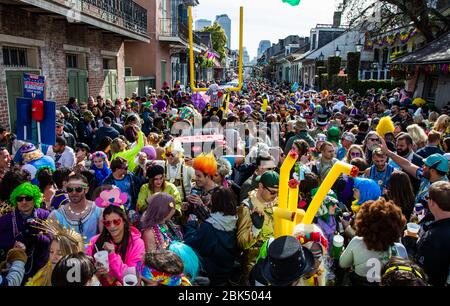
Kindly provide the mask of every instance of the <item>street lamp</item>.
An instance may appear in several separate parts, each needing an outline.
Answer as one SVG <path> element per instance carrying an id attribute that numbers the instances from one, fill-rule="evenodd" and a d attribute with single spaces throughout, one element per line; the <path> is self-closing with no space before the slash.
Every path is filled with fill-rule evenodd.
<path id="1" fill-rule="evenodd" d="M 323 62 L 324 60 L 324 56 L 322 52 L 321 53 L 318 58 L 319 60 L 319 61 Z"/>
<path id="2" fill-rule="evenodd" d="M 338 57 L 340 57 L 341 53 L 341 51 L 337 45 L 335 52 L 335 56 Z"/>
<path id="3" fill-rule="evenodd" d="M 363 48 L 363 44 L 361 43 L 361 39 L 359 39 L 359 42 L 355 45 L 356 51 L 356 52 L 361 53 L 361 52 Z"/>

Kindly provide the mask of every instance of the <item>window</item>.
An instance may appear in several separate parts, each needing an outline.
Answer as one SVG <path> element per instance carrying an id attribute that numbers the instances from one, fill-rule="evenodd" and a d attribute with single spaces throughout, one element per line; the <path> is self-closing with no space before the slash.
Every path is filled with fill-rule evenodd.
<path id="1" fill-rule="evenodd" d="M 433 101 L 436 97 L 436 93 L 438 85 L 439 77 L 434 75 L 429 75 L 431 76 L 427 76 L 425 83 L 424 90 L 424 97 Z"/>
<path id="2" fill-rule="evenodd" d="M 116 61 L 115 58 L 103 58 L 103 68 L 104 70 L 117 69 Z"/>
<path id="3" fill-rule="evenodd" d="M 74 69 L 78 68 L 78 56 L 75 54 L 67 54 L 66 57 L 66 67 L 69 68 L 74 68 Z"/>
<path id="4" fill-rule="evenodd" d="M 132 76 L 132 67 L 125 67 L 125 76 Z"/>
<path id="5" fill-rule="evenodd" d="M 375 50 L 374 48 L 374 62 L 379 62 L 380 60 L 380 49 L 376 48 Z"/>
<path id="6" fill-rule="evenodd" d="M 3 61 L 5 66 L 22 67 L 28 67 L 27 49 L 25 48 L 4 46 L 3 49 Z"/>

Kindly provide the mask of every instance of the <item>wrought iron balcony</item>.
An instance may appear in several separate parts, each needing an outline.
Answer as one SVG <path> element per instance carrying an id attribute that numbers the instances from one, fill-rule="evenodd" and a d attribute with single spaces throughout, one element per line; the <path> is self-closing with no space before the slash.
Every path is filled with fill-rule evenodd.
<path id="1" fill-rule="evenodd" d="M 179 19 L 165 18 L 160 18 L 160 36 L 166 37 L 177 38 L 187 41 L 189 40 L 189 32 L 188 25 Z M 201 40 L 199 36 L 193 33 L 193 42 L 196 44 L 201 44 Z"/>
<path id="2" fill-rule="evenodd" d="M 73 2 L 79 2 L 74 5 L 82 8 L 79 12 L 99 18 L 105 21 L 109 22 L 133 32 L 146 35 L 147 33 L 147 10 L 131 0 L 70 0 Z"/>

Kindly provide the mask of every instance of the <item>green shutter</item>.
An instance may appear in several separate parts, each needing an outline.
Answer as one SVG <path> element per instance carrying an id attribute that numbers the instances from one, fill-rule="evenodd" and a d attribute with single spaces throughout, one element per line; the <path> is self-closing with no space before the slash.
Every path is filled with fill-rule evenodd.
<path id="1" fill-rule="evenodd" d="M 111 99 L 113 102 L 118 96 L 118 87 L 117 74 L 117 70 L 104 70 L 104 89 L 105 99 Z"/>
<path id="2" fill-rule="evenodd" d="M 78 88 L 78 93 L 79 101 L 87 101 L 88 99 L 88 90 L 87 75 L 88 75 L 86 70 L 79 70 L 77 76 L 78 76 L 77 80 Z"/>
<path id="3" fill-rule="evenodd" d="M 68 89 L 69 97 L 74 97 L 78 99 L 78 102 L 87 102 L 88 95 L 87 76 L 87 71 L 85 70 L 68 70 Z"/>
<path id="4" fill-rule="evenodd" d="M 16 131 L 16 119 L 17 115 L 16 104 L 16 97 L 23 97 L 23 88 L 24 84 L 23 83 L 24 73 L 35 74 L 39 75 L 41 73 L 38 71 L 6 71 L 6 82 L 8 98 L 9 114 L 11 127 L 11 131 Z"/>
<path id="5" fill-rule="evenodd" d="M 79 102 L 81 102 L 79 98 L 80 98 L 78 94 L 78 82 L 77 71 L 73 70 L 69 70 L 68 73 L 68 94 L 69 98 L 72 97 L 77 98 Z"/>

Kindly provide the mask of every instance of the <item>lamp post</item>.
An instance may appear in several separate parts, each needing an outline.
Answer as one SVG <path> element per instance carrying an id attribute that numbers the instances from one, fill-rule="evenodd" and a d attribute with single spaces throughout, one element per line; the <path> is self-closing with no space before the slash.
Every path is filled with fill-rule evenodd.
<path id="1" fill-rule="evenodd" d="M 335 52 L 335 56 L 338 57 L 340 57 L 341 53 L 341 51 L 337 45 Z"/>
<path id="2" fill-rule="evenodd" d="M 358 42 L 355 46 L 356 50 L 356 52 L 361 53 L 361 52 L 363 48 L 363 43 L 362 45 L 361 40 L 360 38 Z"/>
<path id="3" fill-rule="evenodd" d="M 360 38 L 358 42 L 355 46 L 355 48 L 359 58 L 358 65 L 358 79 L 360 79 L 359 74 L 360 76 L 360 68 L 361 58 L 361 54 L 363 47 L 363 45 Z"/>
<path id="4" fill-rule="evenodd" d="M 324 56 L 322 52 L 321 53 L 318 58 L 319 61 L 322 62 L 324 61 Z"/>

